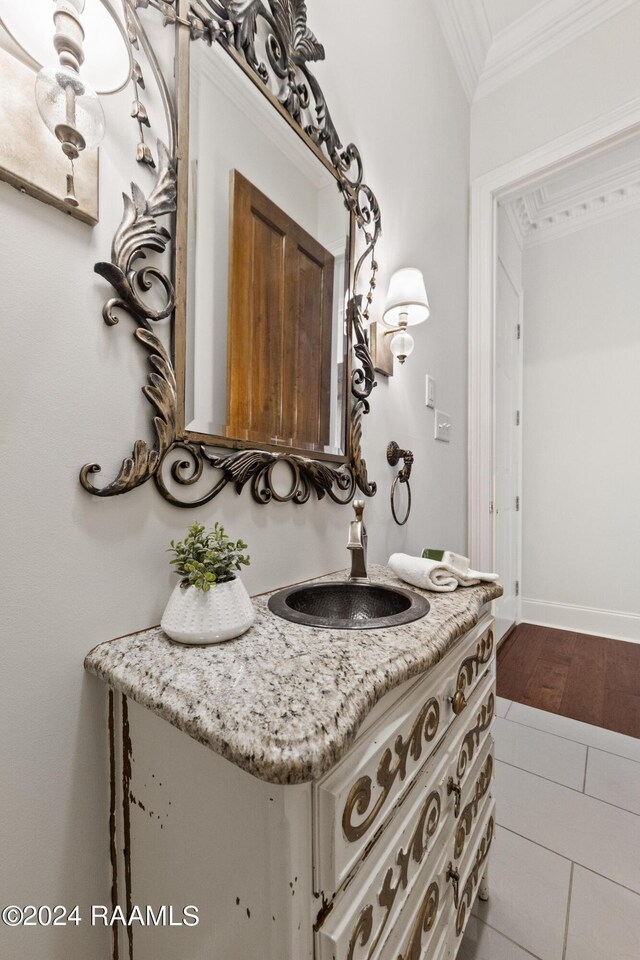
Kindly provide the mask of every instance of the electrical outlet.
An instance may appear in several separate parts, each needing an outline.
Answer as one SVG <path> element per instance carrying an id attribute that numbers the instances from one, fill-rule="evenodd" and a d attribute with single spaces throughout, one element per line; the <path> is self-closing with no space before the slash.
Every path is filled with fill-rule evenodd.
<path id="1" fill-rule="evenodd" d="M 434 379 L 430 376 L 426 374 L 425 391 L 425 398 L 426 406 L 430 408 L 435 408 L 435 392 L 436 384 Z"/>
<path id="2" fill-rule="evenodd" d="M 452 426 L 450 417 L 445 413 L 436 409 L 435 414 L 435 430 L 434 435 L 435 439 L 445 442 L 450 442 L 451 426 Z"/>

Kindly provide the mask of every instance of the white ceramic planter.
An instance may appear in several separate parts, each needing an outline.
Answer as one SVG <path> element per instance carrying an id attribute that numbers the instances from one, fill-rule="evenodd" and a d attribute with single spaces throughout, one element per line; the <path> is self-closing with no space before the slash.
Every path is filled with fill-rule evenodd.
<path id="1" fill-rule="evenodd" d="M 161 621 L 161 627 L 172 640 L 186 644 L 214 644 L 234 638 L 246 632 L 255 621 L 255 612 L 250 598 L 241 580 L 236 578 L 212 587 L 207 593 L 190 585 L 184 589 L 179 583 L 172 592 Z"/>

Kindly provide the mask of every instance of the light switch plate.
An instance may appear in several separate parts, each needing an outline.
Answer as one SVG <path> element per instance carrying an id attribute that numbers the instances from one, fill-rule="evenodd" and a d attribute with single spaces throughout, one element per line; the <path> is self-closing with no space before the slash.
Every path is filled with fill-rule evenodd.
<path id="1" fill-rule="evenodd" d="M 435 430 L 434 435 L 435 439 L 445 442 L 450 442 L 451 428 L 452 425 L 450 417 L 445 413 L 439 410 L 435 410 Z"/>
<path id="2" fill-rule="evenodd" d="M 426 406 L 430 408 L 435 408 L 435 392 L 436 384 L 434 379 L 430 376 L 426 374 L 425 381 L 425 398 Z"/>

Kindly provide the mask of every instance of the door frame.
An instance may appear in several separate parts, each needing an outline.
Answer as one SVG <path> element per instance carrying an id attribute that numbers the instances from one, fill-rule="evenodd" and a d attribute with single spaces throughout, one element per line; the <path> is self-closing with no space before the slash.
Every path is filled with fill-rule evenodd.
<path id="1" fill-rule="evenodd" d="M 468 370 L 469 392 L 468 423 L 468 554 L 475 569 L 493 570 L 495 555 L 495 513 L 491 510 L 494 499 L 495 451 L 495 292 L 497 257 L 497 214 L 498 204 L 550 174 L 565 169 L 582 160 L 640 133 L 640 96 L 538 148 L 475 179 L 471 184 L 469 353 Z"/>
<path id="2" fill-rule="evenodd" d="M 522 414 L 523 406 L 523 349 L 524 327 L 524 293 L 522 285 L 514 276 L 504 257 L 498 251 L 496 234 L 496 284 L 497 280 L 498 263 L 502 266 L 505 276 L 515 292 L 518 303 L 518 322 L 520 329 L 520 343 L 517 362 L 519 366 L 517 408 Z M 493 520 L 492 533 L 492 557 L 495 564 L 491 567 L 492 571 L 496 565 L 498 534 L 497 526 L 499 513 L 497 499 L 497 486 L 495 478 L 495 471 L 492 464 L 492 495 L 493 508 L 491 515 Z M 521 585 L 522 573 L 522 507 L 515 516 L 515 526 L 517 539 L 515 580 Z M 519 495 L 522 503 L 523 448 L 521 428 L 513 425 L 512 430 L 518 430 L 517 438 L 517 490 L 513 491 L 514 495 Z M 522 595 L 521 588 L 518 596 L 516 592 L 515 620 L 498 641 L 499 644 L 515 625 L 521 622 Z M 497 433 L 496 423 L 497 409 L 495 401 L 492 405 L 492 427 L 494 438 Z M 497 621 L 499 599 L 493 603 L 493 610 Z M 493 373 L 495 377 L 496 365 L 494 351 Z M 496 454 L 496 446 L 494 442 L 494 459 Z"/>

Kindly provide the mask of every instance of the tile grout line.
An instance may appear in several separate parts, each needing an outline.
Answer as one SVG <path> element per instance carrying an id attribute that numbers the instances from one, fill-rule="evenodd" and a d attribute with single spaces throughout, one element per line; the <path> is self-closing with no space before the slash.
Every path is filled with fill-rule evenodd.
<path id="1" fill-rule="evenodd" d="M 637 760 L 633 758 L 621 754 L 615 753 L 615 752 L 591 745 L 584 744 L 585 746 L 589 746 L 590 749 L 606 754 L 606 755 L 615 757 L 618 759 L 630 762 L 636 764 L 640 766 L 640 759 Z"/>
<path id="2" fill-rule="evenodd" d="M 509 701 L 509 705 L 504 715 L 503 719 L 506 719 L 509 713 L 514 701 L 510 700 L 512 701 Z"/>
<path id="3" fill-rule="evenodd" d="M 606 754 L 640 765 L 640 759 L 637 760 L 610 750 L 588 744 L 581 740 L 577 740 L 557 733 L 553 733 L 548 730 L 544 730 L 539 727 L 517 720 L 509 718 L 509 722 L 550 736 L 593 749 Z M 615 735 L 627 737 L 627 735 L 618 733 L 617 731 L 611 731 L 607 728 L 599 727 L 595 727 L 595 729 L 602 730 Z M 508 719 L 506 716 L 498 719 Z M 512 707 L 515 701 L 511 702 Z M 574 721 L 578 723 L 584 721 Z M 564 718 L 568 720 L 573 718 Z M 630 737 L 628 739 L 637 739 Z"/>
<path id="4" fill-rule="evenodd" d="M 606 876 L 591 868 L 576 862 L 575 866 L 584 871 L 611 883 L 620 888 L 634 895 L 640 899 L 640 893 Z"/>
<path id="5" fill-rule="evenodd" d="M 517 947 L 535 960 L 540 960 L 539 955 L 534 954 L 527 948 L 510 937 L 493 925 L 479 917 L 475 916 L 476 921 L 482 924 L 496 933 L 503 938 Z"/>
<path id="6" fill-rule="evenodd" d="M 584 795 L 585 796 L 598 801 L 616 810 L 623 812 L 629 813 L 636 816 L 640 816 L 640 813 L 638 812 L 603 799 L 603 798 L 590 793 L 585 790 Z"/>
<path id="7" fill-rule="evenodd" d="M 511 833 L 556 856 L 608 882 L 640 898 L 640 892 L 633 889 L 608 876 L 600 873 L 592 868 L 571 859 L 563 854 L 520 833 L 497 822 L 496 826 L 502 830 Z"/>
<path id="8" fill-rule="evenodd" d="M 512 762 L 505 760 L 500 756 L 497 745 L 495 757 L 496 761 L 505 765 L 540 778 L 546 781 L 566 788 L 578 793 L 582 793 L 582 791 L 575 787 L 572 787 L 565 783 L 548 777 Z"/>
<path id="9" fill-rule="evenodd" d="M 589 753 L 589 746 L 587 745 L 585 760 L 584 776 L 583 781 L 583 786 L 582 791 L 586 796 L 586 789 L 587 773 Z"/>
<path id="10" fill-rule="evenodd" d="M 629 814 L 636 817 L 640 817 L 640 813 L 618 805 L 584 792 L 584 791 L 544 776 L 528 769 L 500 758 L 496 749 L 496 761 L 512 768 L 544 780 L 579 794 L 579 795 L 588 797 L 604 805 Z"/>
<path id="11" fill-rule="evenodd" d="M 572 894 L 572 889 L 574 873 L 575 863 L 571 861 L 571 868 L 570 875 L 568 896 L 565 927 L 563 949 L 562 956 L 562 960 L 566 960 L 566 956 L 568 940 L 569 925 Z"/>

